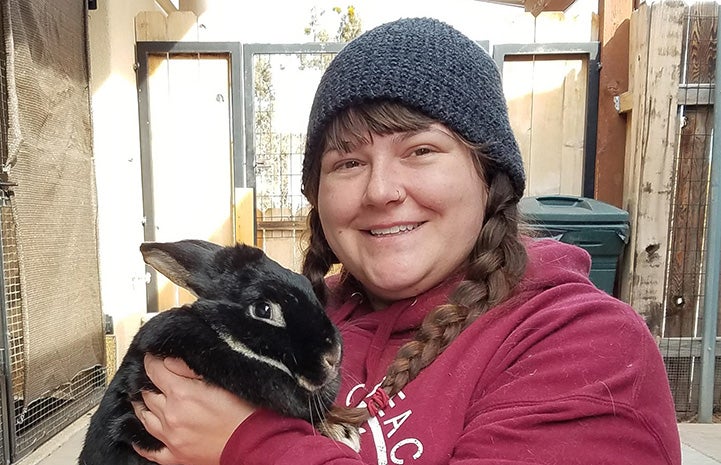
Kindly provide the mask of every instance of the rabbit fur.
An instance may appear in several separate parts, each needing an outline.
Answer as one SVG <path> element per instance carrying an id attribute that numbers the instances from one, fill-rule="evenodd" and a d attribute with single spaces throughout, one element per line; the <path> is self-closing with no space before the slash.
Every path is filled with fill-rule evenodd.
<path id="1" fill-rule="evenodd" d="M 79 465 L 149 465 L 154 464 L 134 452 L 132 444 L 153 451 L 165 446 L 148 433 L 134 414 L 131 401 L 142 401 L 141 390 L 157 390 L 144 371 L 144 354 L 180 358 L 207 382 L 222 387 L 257 406 L 312 422 L 326 435 L 358 449 L 357 432 L 349 427 L 323 424 L 323 415 L 335 400 L 340 382 L 341 339 L 338 330 L 329 320 L 306 278 L 283 267 L 266 256 L 260 249 L 242 244 L 226 247 L 199 240 L 185 240 L 171 243 L 144 242 L 140 248 L 145 261 L 176 284 L 193 292 L 199 298 L 194 303 L 159 313 L 139 329 L 91 420 L 79 458 Z"/>

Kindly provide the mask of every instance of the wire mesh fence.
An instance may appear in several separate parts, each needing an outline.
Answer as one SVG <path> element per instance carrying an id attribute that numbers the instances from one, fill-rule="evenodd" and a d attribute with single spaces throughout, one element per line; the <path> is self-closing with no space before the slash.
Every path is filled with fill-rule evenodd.
<path id="1" fill-rule="evenodd" d="M 15 460 L 27 454 L 99 402 L 105 387 L 105 368 L 100 366 L 90 368 L 79 373 L 69 383 L 63 383 L 34 401 L 27 402 L 24 396 L 25 366 L 24 350 L 25 346 L 24 336 L 26 329 L 23 317 L 21 301 L 20 266 L 15 231 L 15 222 L 11 206 L 12 196 L 4 192 L 0 197 L 0 246 L 2 254 L 2 268 L 4 288 L 4 321 L 7 335 L 6 366 L 10 367 L 8 402 L 4 405 L 9 406 L 3 426 L 10 450 L 2 452 L 8 461 L 10 457 Z"/>
<path id="2" fill-rule="evenodd" d="M 713 129 L 713 94 L 715 81 L 717 10 L 716 3 L 698 3 L 687 7 L 684 25 L 679 102 L 679 110 L 682 123 L 678 136 L 679 148 L 674 161 L 675 174 L 671 223 L 669 229 L 670 251 L 666 282 L 666 312 L 660 345 L 665 362 L 679 420 L 691 419 L 697 413 L 700 373 L 701 337 L 703 329 L 705 263 L 710 167 Z M 721 395 L 721 353 L 717 349 L 715 405 L 717 409 Z"/>
<path id="3" fill-rule="evenodd" d="M 292 269 L 300 270 L 307 229 L 306 219 L 310 207 L 301 192 L 302 161 L 305 147 L 307 118 L 312 102 L 313 92 L 323 71 L 336 53 L 323 49 L 309 50 L 301 46 L 286 46 L 262 46 L 252 54 L 252 90 L 253 114 L 251 131 L 253 136 L 253 159 L 256 195 L 257 245 L 265 250 L 272 257 Z"/>

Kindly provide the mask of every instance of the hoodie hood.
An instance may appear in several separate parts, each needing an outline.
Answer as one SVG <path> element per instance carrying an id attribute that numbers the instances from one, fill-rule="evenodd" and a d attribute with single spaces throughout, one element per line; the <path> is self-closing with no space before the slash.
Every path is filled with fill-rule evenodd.
<path id="1" fill-rule="evenodd" d="M 365 379 L 369 382 L 377 383 L 381 381 L 388 366 L 401 346 L 411 339 L 427 314 L 436 307 L 446 302 L 448 296 L 460 281 L 461 276 L 454 276 L 418 296 L 397 301 L 385 308 L 378 310 L 373 309 L 368 299 L 360 292 L 351 292 L 340 284 L 335 276 L 328 281 L 331 291 L 328 312 L 331 319 L 340 329 L 344 339 L 359 338 L 364 342 L 352 344 L 356 349 L 353 353 L 344 352 L 344 364 L 349 363 L 347 359 L 352 358 L 354 366 L 360 364 L 365 367 Z M 364 355 L 357 350 L 360 346 L 366 348 Z M 368 389 L 373 387 L 369 384 Z"/>
<path id="2" fill-rule="evenodd" d="M 427 314 L 436 307 L 443 304 L 461 280 L 461 276 L 453 276 L 418 296 L 398 301 L 381 310 L 374 310 L 366 298 L 359 292 L 355 292 L 344 285 L 338 274 L 329 278 L 330 297 L 328 307 L 329 316 L 340 329 L 345 338 L 362 338 L 364 343 L 354 343 L 354 353 L 345 353 L 346 363 L 365 365 L 365 378 L 370 384 L 380 382 L 399 348 L 411 339 Z M 513 296 L 496 310 L 509 311 L 547 289 L 570 283 L 591 283 L 588 277 L 591 263 L 590 255 L 584 249 L 549 239 L 529 239 L 525 240 L 528 257 L 526 271 Z M 367 347 L 367 352 L 357 351 L 358 347 Z M 373 385 L 366 384 L 367 389 L 372 390 Z"/>
<path id="3" fill-rule="evenodd" d="M 541 291 L 569 283 L 591 283 L 589 276 L 591 265 L 591 258 L 588 252 L 579 247 L 546 238 L 540 239 L 526 238 L 526 246 L 528 254 L 528 260 L 524 277 L 516 290 L 516 294 L 532 291 Z"/>

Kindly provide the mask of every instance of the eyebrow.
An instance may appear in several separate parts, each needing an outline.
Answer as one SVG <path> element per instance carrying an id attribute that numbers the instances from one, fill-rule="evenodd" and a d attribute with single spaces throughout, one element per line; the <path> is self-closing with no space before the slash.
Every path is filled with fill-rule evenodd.
<path id="1" fill-rule="evenodd" d="M 406 140 L 418 134 L 427 130 L 428 129 L 420 129 L 416 130 L 409 130 L 393 134 L 393 138 L 394 142 L 401 142 Z"/>
<path id="2" fill-rule="evenodd" d="M 399 133 L 395 134 L 393 138 L 395 142 L 400 142 L 404 141 L 421 133 L 426 132 L 434 132 L 439 133 L 448 137 L 454 139 L 453 135 L 449 133 L 441 128 L 433 126 L 429 126 L 428 128 L 422 129 L 404 131 Z"/>
<path id="3" fill-rule="evenodd" d="M 320 158 L 321 162 L 325 159 L 326 159 L 328 154 L 332 152 L 338 153 L 341 157 L 346 153 L 341 150 L 335 148 L 331 148 L 326 150 L 321 153 Z"/>

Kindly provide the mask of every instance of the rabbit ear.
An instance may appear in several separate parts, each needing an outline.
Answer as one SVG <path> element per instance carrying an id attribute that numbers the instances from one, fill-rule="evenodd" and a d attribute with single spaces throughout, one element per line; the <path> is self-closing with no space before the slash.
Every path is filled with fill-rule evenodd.
<path id="1" fill-rule="evenodd" d="M 140 249 L 145 262 L 167 277 L 175 284 L 191 291 L 198 296 L 203 296 L 212 287 L 214 275 L 212 264 L 215 253 L 223 248 L 216 244 L 200 240 L 181 240 L 183 241 L 165 243 L 157 242 L 147 242 L 141 244 Z"/>

